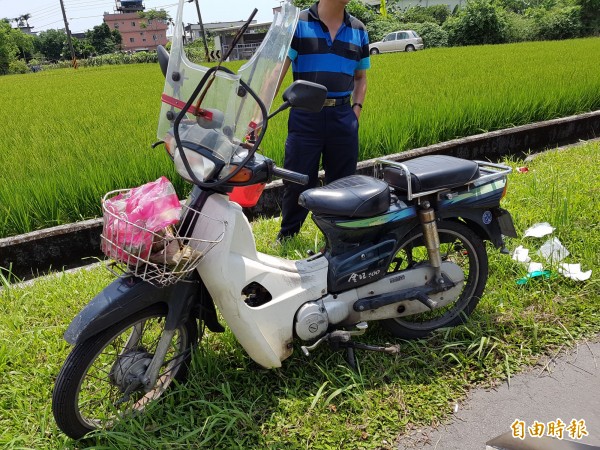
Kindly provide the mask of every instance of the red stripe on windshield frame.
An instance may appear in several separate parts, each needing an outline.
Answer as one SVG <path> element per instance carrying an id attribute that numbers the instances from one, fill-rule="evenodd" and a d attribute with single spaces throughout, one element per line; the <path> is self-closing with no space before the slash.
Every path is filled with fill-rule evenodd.
<path id="1" fill-rule="evenodd" d="M 212 121 L 213 117 L 213 112 L 201 108 L 197 108 L 192 105 L 186 111 L 198 117 L 202 117 L 204 119 L 208 121 Z M 181 110 L 185 107 L 186 103 L 182 101 L 163 93 L 161 97 L 162 102 Z"/>
<path id="2" fill-rule="evenodd" d="M 186 103 L 182 101 L 163 93 L 161 97 L 162 102 L 179 109 L 181 110 L 185 107 Z M 195 115 L 197 115 L 197 110 L 195 106 L 191 105 L 188 109 L 187 111 Z"/>

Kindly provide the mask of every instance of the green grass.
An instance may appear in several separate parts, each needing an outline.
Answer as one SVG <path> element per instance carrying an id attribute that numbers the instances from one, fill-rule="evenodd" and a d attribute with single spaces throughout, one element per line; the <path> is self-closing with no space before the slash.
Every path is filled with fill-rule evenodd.
<path id="1" fill-rule="evenodd" d="M 60 337 L 77 311 L 111 280 L 103 268 L 39 280 L 29 287 L 6 287 L 0 294 L 0 447 L 7 448 L 171 449 L 176 448 L 262 449 L 397 448 L 397 437 L 412 427 L 439 424 L 472 386 L 504 382 L 544 354 L 555 354 L 558 350 L 600 332 L 600 285 L 597 271 L 600 266 L 600 213 L 592 201 L 600 192 L 600 144 L 595 143 L 559 152 L 547 153 L 528 163 L 528 174 L 512 173 L 504 206 L 512 212 L 519 234 L 536 222 L 548 221 L 557 228 L 555 234 L 571 252 L 568 262 L 581 262 L 584 270 L 595 270 L 589 282 L 578 283 L 559 276 L 518 286 L 515 281 L 526 273 L 523 267 L 490 247 L 490 277 L 484 296 L 470 321 L 465 326 L 440 331 L 425 341 L 401 342 L 401 354 L 395 357 L 374 353 L 359 352 L 360 373 L 352 373 L 345 365 L 342 355 L 322 346 L 307 360 L 297 348 L 280 370 L 261 370 L 246 355 L 229 331 L 222 335 L 209 334 L 195 358 L 189 382 L 176 388 L 144 415 L 126 420 L 111 432 L 102 432 L 83 443 L 73 443 L 58 431 L 50 413 L 50 398 L 53 381 L 70 348 Z M 280 248 L 271 246 L 279 225 L 276 220 L 255 222 L 254 229 L 260 251 L 294 257 L 321 244 L 321 239 L 311 222 L 303 228 L 301 235 Z M 363 340 L 378 345 L 391 339 L 374 324 Z M 535 251 L 546 239 L 520 238 L 507 242 L 511 250 L 520 244 Z M 514 167 L 526 165 L 521 161 L 508 161 Z"/>
<path id="2" fill-rule="evenodd" d="M 5 108 L 0 109 L 0 237 L 7 236 L 100 215 L 100 197 L 109 190 L 136 186 L 165 175 L 174 180 L 180 193 L 185 190 L 162 149 L 151 150 L 149 145 L 155 141 L 163 79 L 157 65 L 142 64 L 71 70 L 61 70 L 0 78 L 0 90 Z M 373 57 L 368 76 L 369 87 L 360 126 L 361 160 L 477 133 L 593 110 L 600 108 L 600 38 L 428 50 L 423 52 L 386 54 Z M 283 158 L 287 114 L 281 114 L 272 124 L 262 150 L 279 163 Z"/>

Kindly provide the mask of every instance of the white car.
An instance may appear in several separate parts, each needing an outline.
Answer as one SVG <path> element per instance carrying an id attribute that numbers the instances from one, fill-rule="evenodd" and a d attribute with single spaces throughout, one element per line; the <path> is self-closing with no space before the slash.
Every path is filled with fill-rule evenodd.
<path id="1" fill-rule="evenodd" d="M 422 50 L 424 46 L 422 38 L 413 30 L 402 30 L 390 33 L 381 41 L 375 42 L 369 45 L 369 50 L 371 55 L 387 52 L 392 52 L 405 51 L 409 52 L 417 50 Z"/>

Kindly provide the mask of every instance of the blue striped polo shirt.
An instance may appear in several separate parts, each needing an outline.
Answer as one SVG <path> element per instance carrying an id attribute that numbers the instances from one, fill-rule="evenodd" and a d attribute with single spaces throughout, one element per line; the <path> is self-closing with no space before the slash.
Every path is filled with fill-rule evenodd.
<path id="1" fill-rule="evenodd" d="M 344 20 L 333 42 L 328 29 L 318 16 L 317 2 L 309 9 L 301 11 L 298 22 L 288 55 L 291 60 L 294 80 L 305 80 L 321 84 L 328 88 L 328 98 L 344 97 L 350 95 L 354 88 L 354 71 L 368 69 L 370 66 L 368 34 L 362 22 L 344 11 Z"/>

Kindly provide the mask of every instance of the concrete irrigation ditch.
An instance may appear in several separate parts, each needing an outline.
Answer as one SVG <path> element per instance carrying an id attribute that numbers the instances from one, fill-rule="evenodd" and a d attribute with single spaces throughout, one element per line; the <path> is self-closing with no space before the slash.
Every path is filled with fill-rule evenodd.
<path id="1" fill-rule="evenodd" d="M 467 159 L 474 159 L 496 161 L 508 156 L 523 156 L 527 154 L 595 138 L 600 136 L 600 110 L 588 113 L 490 132 L 385 156 L 388 160 L 401 161 L 424 155 L 445 154 Z M 83 266 L 97 261 L 102 255 L 100 248 L 100 236 L 102 225 L 102 219 L 93 219 L 72 224 L 64 225 L 6 238 L 0 239 L 0 272 L 10 269 L 13 275 L 21 279 L 27 279 L 53 271 Z M 277 180 L 267 186 L 258 204 L 254 208 L 245 209 L 245 213 L 250 220 L 260 217 L 271 217 L 279 215 L 283 188 L 282 181 Z M 358 164 L 357 173 L 372 175 L 375 160 L 367 160 Z"/>

